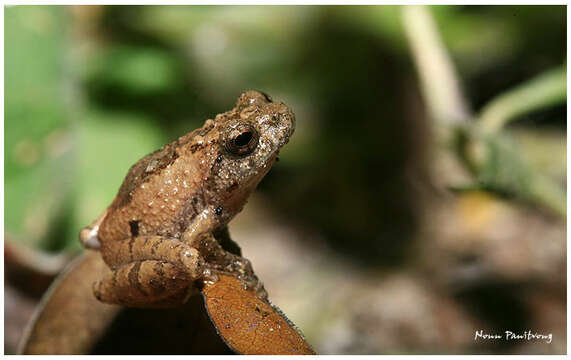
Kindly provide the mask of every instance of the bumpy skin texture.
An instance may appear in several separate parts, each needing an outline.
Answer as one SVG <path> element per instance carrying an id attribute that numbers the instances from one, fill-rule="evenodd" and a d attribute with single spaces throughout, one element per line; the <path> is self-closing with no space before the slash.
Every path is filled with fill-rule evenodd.
<path id="1" fill-rule="evenodd" d="M 257 282 L 248 261 L 226 250 L 239 249 L 229 239 L 225 226 L 243 207 L 248 197 L 275 161 L 281 147 L 287 143 L 295 128 L 294 114 L 282 103 L 275 103 L 263 93 L 249 91 L 240 95 L 235 108 L 206 121 L 204 125 L 145 157 L 131 167 L 112 204 L 92 225 L 81 231 L 80 238 L 85 247 L 99 248 L 105 262 L 113 272 L 93 285 L 94 294 L 101 301 L 129 306 L 146 307 L 174 306 L 185 302 L 196 290 L 195 281 L 220 273 L 229 273 L 251 284 Z"/>

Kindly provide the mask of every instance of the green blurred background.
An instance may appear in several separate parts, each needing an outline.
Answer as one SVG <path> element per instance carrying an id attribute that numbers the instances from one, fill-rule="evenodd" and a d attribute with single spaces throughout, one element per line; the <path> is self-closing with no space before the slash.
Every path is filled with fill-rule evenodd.
<path id="1" fill-rule="evenodd" d="M 547 72 L 558 86 L 531 87 L 532 98 L 550 98 L 512 117 L 506 129 L 491 135 L 491 154 L 474 167 L 462 144 L 480 141 L 478 135 L 435 118 L 428 105 L 430 94 L 421 86 L 401 6 L 17 6 L 5 8 L 5 241 L 53 253 L 80 251 L 78 231 L 96 218 L 112 200 L 130 165 L 151 151 L 202 125 L 203 121 L 231 108 L 241 91 L 258 88 L 290 106 L 297 116 L 296 132 L 246 210 L 238 235 L 247 240 L 257 237 L 247 229 L 261 227 L 267 208 L 290 235 L 284 239 L 307 258 L 292 261 L 276 279 L 296 272 L 309 282 L 303 289 L 318 289 L 314 300 L 358 283 L 349 293 L 383 303 L 373 295 L 391 275 L 412 282 L 427 292 L 383 292 L 383 298 L 431 298 L 432 303 L 446 303 L 445 310 L 426 307 L 419 317 L 447 316 L 442 325 L 424 324 L 422 318 L 380 329 L 392 320 L 382 316 L 368 325 L 359 311 L 343 307 L 351 300 L 336 298 L 322 310 L 310 299 L 291 308 L 272 297 L 272 267 L 255 258 L 257 243 L 238 239 L 263 281 L 267 277 L 270 296 L 305 332 L 311 342 L 321 353 L 565 353 L 565 323 L 556 322 L 565 314 L 565 258 L 566 102 L 565 81 L 566 45 L 566 8 L 562 6 L 441 6 L 429 7 L 469 108 L 467 123 L 477 122 L 486 106 L 510 91 Z M 477 343 L 473 331 L 482 328 L 498 331 L 528 329 L 559 334 L 551 345 L 535 342 Z M 553 323 L 536 325 L 538 313 L 555 312 Z M 425 341 L 414 329 L 442 334 Z M 396 306 L 389 314 L 397 320 L 406 307 Z M 450 341 L 463 325 L 467 329 L 464 338 Z M 343 263 L 343 274 L 332 275 L 331 268 Z M 288 296 L 304 296 L 293 283 Z M 541 247 L 549 248 L 541 259 L 533 258 Z M 551 296 L 525 302 L 541 292 Z M 513 251 L 532 249 L 515 259 Z M 453 141 L 440 133 L 453 131 Z M 316 281 L 333 284 L 322 289 Z M 521 233 L 534 235 L 526 242 Z M 539 94 L 545 87 L 551 96 Z M 516 96 L 515 104 L 527 101 Z"/>

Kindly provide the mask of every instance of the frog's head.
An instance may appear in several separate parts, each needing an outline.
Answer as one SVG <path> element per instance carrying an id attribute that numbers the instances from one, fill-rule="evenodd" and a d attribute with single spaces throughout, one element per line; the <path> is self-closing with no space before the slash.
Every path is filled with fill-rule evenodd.
<path id="1" fill-rule="evenodd" d="M 210 167 L 209 197 L 213 203 L 219 204 L 222 214 L 221 222 L 227 222 L 242 209 L 248 197 L 268 171 L 276 160 L 280 149 L 287 143 L 295 128 L 295 118 L 293 112 L 283 103 L 273 102 L 269 96 L 256 91 L 247 91 L 240 96 L 234 109 L 216 118 L 216 126 L 219 130 L 219 135 L 217 143 L 217 153 Z"/>

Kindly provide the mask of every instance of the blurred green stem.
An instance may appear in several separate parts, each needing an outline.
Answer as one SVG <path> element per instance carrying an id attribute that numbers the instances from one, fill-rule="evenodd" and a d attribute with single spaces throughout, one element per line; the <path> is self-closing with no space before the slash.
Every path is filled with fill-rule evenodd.
<path id="1" fill-rule="evenodd" d="M 483 133 L 489 134 L 499 131 L 505 124 L 521 115 L 532 111 L 551 106 L 556 104 L 565 103 L 566 99 L 566 70 L 564 66 L 550 70 L 499 96 L 492 100 L 483 108 L 478 117 L 478 126 Z"/>
<path id="2" fill-rule="evenodd" d="M 531 201 L 549 208 L 555 213 L 564 217 L 566 213 L 566 194 L 559 185 L 529 165 L 519 154 L 515 145 L 508 144 L 503 134 L 499 132 L 505 124 L 519 116 L 534 110 L 565 102 L 566 98 L 566 78 L 564 66 L 547 72 L 499 96 L 484 107 L 480 115 L 475 119 L 468 108 L 465 96 L 461 90 L 454 66 L 439 34 L 437 26 L 427 7 L 421 6 L 403 6 L 402 11 L 403 24 L 410 44 L 411 52 L 420 80 L 422 93 L 432 120 L 435 122 L 436 138 L 456 133 L 456 140 L 461 146 L 450 146 L 463 164 L 471 171 L 475 182 L 489 189 L 496 189 L 510 193 L 522 200 Z"/>
<path id="3" fill-rule="evenodd" d="M 549 208 L 558 215 L 565 219 L 566 216 L 566 195 L 564 191 L 549 178 L 539 173 L 537 173 L 530 189 L 530 197 L 537 202 Z"/>
<path id="4" fill-rule="evenodd" d="M 437 26 L 428 9 L 424 6 L 403 6 L 402 13 L 404 26 L 414 60 L 420 79 L 423 94 L 432 118 L 437 121 L 447 125 L 458 124 L 465 122 L 471 117 L 466 101 L 461 90 L 455 68 L 452 62 L 439 34 Z"/>

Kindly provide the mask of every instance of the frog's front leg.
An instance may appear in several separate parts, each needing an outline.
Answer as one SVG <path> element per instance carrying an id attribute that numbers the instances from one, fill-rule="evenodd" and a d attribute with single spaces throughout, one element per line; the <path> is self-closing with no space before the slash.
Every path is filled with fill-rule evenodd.
<path id="1" fill-rule="evenodd" d="M 194 290 L 193 282 L 202 276 L 204 263 L 197 250 L 181 242 L 177 239 L 158 236 L 138 236 L 117 241 L 103 242 L 101 246 L 101 252 L 104 260 L 111 268 L 113 272 L 100 281 L 96 282 L 93 287 L 95 296 L 102 302 L 139 307 L 157 307 L 170 306 L 184 303 Z"/>

